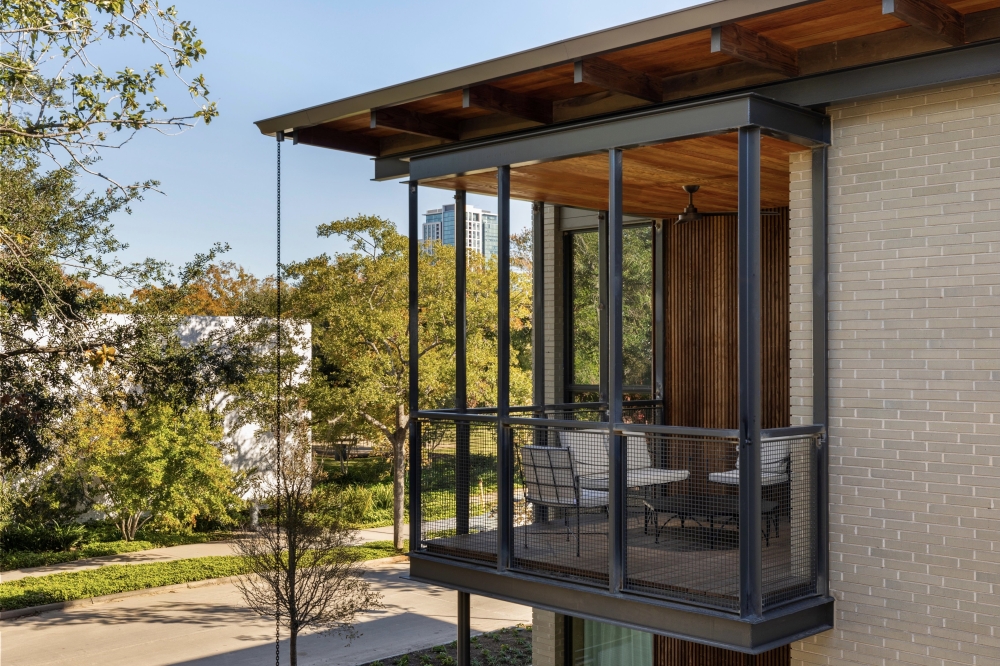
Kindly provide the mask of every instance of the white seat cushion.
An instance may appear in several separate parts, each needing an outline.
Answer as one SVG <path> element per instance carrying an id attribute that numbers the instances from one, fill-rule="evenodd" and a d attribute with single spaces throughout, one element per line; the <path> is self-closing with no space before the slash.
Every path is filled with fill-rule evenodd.
<path id="1" fill-rule="evenodd" d="M 709 480 L 712 482 L 739 486 L 739 469 L 723 472 L 709 474 Z M 788 479 L 786 473 L 768 472 L 764 471 L 761 475 L 761 485 L 764 486 L 774 485 L 786 482 Z"/>
<path id="2" fill-rule="evenodd" d="M 561 445 L 570 450 L 576 475 L 582 478 L 590 476 L 608 476 L 608 432 L 599 430 L 567 430 L 558 432 Z M 581 487 L 593 487 L 581 483 Z"/>
<path id="3" fill-rule="evenodd" d="M 590 508 L 608 506 L 608 493 L 605 491 L 586 489 L 580 489 L 580 504 L 581 508 Z"/>

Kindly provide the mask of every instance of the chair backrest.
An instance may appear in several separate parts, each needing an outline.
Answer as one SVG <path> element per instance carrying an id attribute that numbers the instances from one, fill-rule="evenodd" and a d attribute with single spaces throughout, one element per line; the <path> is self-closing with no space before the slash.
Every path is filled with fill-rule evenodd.
<path id="1" fill-rule="evenodd" d="M 576 476 L 607 476 L 609 467 L 608 449 L 609 439 L 608 431 L 603 430 L 586 430 L 569 429 L 557 431 L 561 446 L 571 451 Z"/>
<path id="2" fill-rule="evenodd" d="M 787 474 L 789 469 L 790 453 L 790 448 L 789 441 L 785 440 L 764 440 L 762 443 L 761 454 L 761 470 L 762 474 Z M 739 459 L 737 456 L 736 469 L 740 468 Z M 740 448 L 737 446 L 737 453 Z"/>
<path id="3" fill-rule="evenodd" d="M 577 504 L 577 489 L 575 480 L 573 459 L 568 449 L 556 447 L 526 446 L 520 448 L 522 469 L 526 486 L 526 500 L 545 504 L 572 505 Z"/>
<path id="4" fill-rule="evenodd" d="M 643 469 L 652 467 L 647 439 L 646 435 L 629 435 L 626 437 L 627 459 L 627 468 L 631 470 L 638 469 Z"/>

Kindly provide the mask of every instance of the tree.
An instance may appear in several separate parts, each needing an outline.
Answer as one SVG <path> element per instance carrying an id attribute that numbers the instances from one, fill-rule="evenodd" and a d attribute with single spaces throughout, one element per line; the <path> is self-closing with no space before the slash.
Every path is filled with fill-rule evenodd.
<path id="1" fill-rule="evenodd" d="M 288 443 L 276 457 L 274 467 L 279 470 L 276 487 L 262 488 L 255 501 L 269 506 L 270 510 L 258 526 L 236 542 L 236 549 L 244 557 L 248 567 L 248 574 L 240 577 L 237 584 L 247 605 L 261 616 L 276 618 L 289 632 L 290 665 L 297 665 L 297 637 L 304 629 L 315 627 L 346 634 L 349 639 L 355 636 L 353 621 L 358 611 L 380 607 L 380 595 L 372 590 L 363 577 L 356 553 L 348 547 L 356 543 L 356 535 L 339 519 L 337 497 L 313 488 L 314 469 L 310 455 L 307 418 L 300 414 L 286 421 L 282 429 L 291 433 Z"/>
<path id="2" fill-rule="evenodd" d="M 180 19 L 174 7 L 161 8 L 158 2 L 126 0 L 39 0 L 31 2 L 0 2 L 0 134 L 0 151 L 47 154 L 61 166 L 74 166 L 107 179 L 92 168 L 101 149 L 122 147 L 141 129 L 183 130 L 199 120 L 209 123 L 218 113 L 214 102 L 207 101 L 209 92 L 203 75 L 184 80 L 184 72 L 207 53 L 192 23 Z M 125 41 L 141 43 L 155 60 L 140 71 L 128 66 L 108 74 L 94 59 L 106 42 Z M 170 115 L 157 90 L 158 82 L 168 77 L 177 81 L 197 105 L 188 114 Z M 141 190 L 156 187 L 154 180 L 125 187 L 111 181 L 119 190 Z"/>
<path id="3" fill-rule="evenodd" d="M 78 473 L 89 483 L 95 509 L 104 512 L 120 530 L 124 541 L 134 540 L 138 530 L 151 520 L 167 528 L 192 527 L 197 518 L 225 516 L 236 500 L 233 494 L 235 486 L 233 474 L 223 462 L 220 444 L 222 429 L 214 425 L 206 412 L 195 407 L 179 413 L 166 404 L 152 403 L 142 408 L 130 410 L 99 404 L 85 405 L 75 416 L 76 425 L 71 448 Z"/>
<path id="4" fill-rule="evenodd" d="M 407 241 L 389 220 L 363 215 L 319 226 L 318 233 L 323 237 L 342 235 L 351 242 L 352 251 L 331 257 L 323 255 L 289 267 L 289 275 L 297 281 L 291 305 L 296 316 L 313 322 L 314 382 L 310 404 L 319 427 L 349 423 L 355 432 L 385 439 L 392 451 L 394 498 L 394 544 L 403 548 L 406 448 L 409 420 L 408 397 Z M 454 248 L 437 244 L 420 252 L 420 327 L 419 336 L 420 387 L 419 404 L 425 408 L 451 407 L 454 403 L 455 354 L 454 295 Z M 467 286 L 468 312 L 468 382 L 470 406 L 496 404 L 497 348 L 497 304 L 495 291 L 499 274 L 496 260 L 470 256 Z M 514 331 L 530 330 L 530 292 L 521 273 L 512 274 L 511 326 Z M 511 388 L 514 404 L 530 398 L 530 350 L 513 346 Z"/>

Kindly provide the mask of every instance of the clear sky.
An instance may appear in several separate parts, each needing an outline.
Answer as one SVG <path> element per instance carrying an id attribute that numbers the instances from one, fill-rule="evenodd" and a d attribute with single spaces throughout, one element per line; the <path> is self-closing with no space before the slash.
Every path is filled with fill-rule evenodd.
<path id="1" fill-rule="evenodd" d="M 691 0 L 510 0 L 502 2 L 369 0 L 365 2 L 305 0 L 262 1 L 174 0 L 182 18 L 194 22 L 209 52 L 200 70 L 205 76 L 222 115 L 208 127 L 199 126 L 179 136 L 146 135 L 107 156 L 99 168 L 122 182 L 158 178 L 165 195 L 153 194 L 114 220 L 119 238 L 131 245 L 122 258 L 134 261 L 149 256 L 179 264 L 218 241 L 230 243 L 228 258 L 262 277 L 274 271 L 275 141 L 258 133 L 253 121 L 485 60 L 558 40 L 699 4 Z M 393 182 L 373 183 L 370 158 L 285 142 L 283 149 L 283 260 L 287 262 L 345 249 L 340 241 L 316 238 L 315 228 L 320 223 L 360 213 L 383 215 L 405 229 L 406 189 Z M 424 189 L 421 193 L 421 210 L 439 206 L 449 198 L 446 192 Z M 528 224 L 529 204 L 516 201 L 511 210 L 514 231 Z M 495 200 L 469 195 L 471 204 L 495 211 Z M 147 56 L 129 63 L 135 67 L 154 60 Z M 175 102 L 172 113 L 185 106 Z"/>

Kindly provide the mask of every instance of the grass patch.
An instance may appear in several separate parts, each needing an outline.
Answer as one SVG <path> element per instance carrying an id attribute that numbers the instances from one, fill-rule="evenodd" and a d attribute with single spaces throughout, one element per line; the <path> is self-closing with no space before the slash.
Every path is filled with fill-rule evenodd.
<path id="1" fill-rule="evenodd" d="M 174 561 L 126 565 L 109 565 L 90 570 L 25 578 L 0 584 L 0 610 L 9 610 L 118 593 L 243 574 L 248 570 L 241 556 L 212 556 Z M 388 540 L 349 547 L 362 560 L 381 559 L 399 554 Z"/>
<path id="2" fill-rule="evenodd" d="M 519 624 L 515 627 L 504 628 L 493 632 L 488 632 L 471 638 L 471 666 L 492 666 L 501 664 L 515 666 L 530 666 L 532 662 L 532 625 Z M 388 659 L 369 662 L 362 666 L 454 666 L 457 662 L 457 646 L 454 641 L 449 644 L 437 646 L 429 649 L 416 651 Z"/>
<path id="3" fill-rule="evenodd" d="M 122 554 L 162 547 L 200 543 L 222 540 L 231 537 L 229 533 L 216 532 L 212 533 L 181 533 L 177 534 L 150 532 L 139 534 L 141 538 L 130 542 L 122 541 L 96 542 L 87 543 L 75 549 L 67 551 L 49 551 L 37 552 L 11 551 L 0 553 L 0 572 L 33 567 L 46 566 L 94 557 Z"/>

